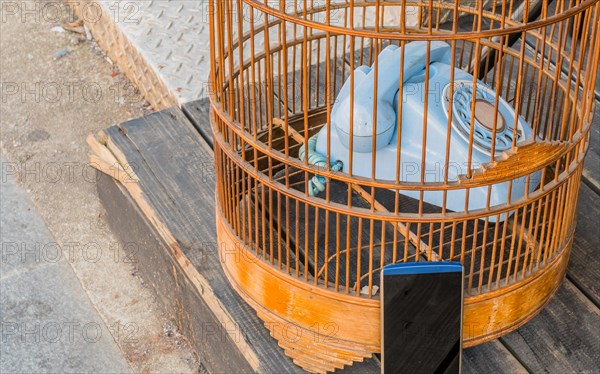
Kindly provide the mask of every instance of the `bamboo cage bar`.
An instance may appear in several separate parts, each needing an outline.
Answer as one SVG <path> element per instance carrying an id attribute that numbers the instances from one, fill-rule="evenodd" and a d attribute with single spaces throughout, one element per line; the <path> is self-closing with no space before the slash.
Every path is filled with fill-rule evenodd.
<path id="1" fill-rule="evenodd" d="M 380 271 L 387 264 L 424 261 L 460 261 L 465 268 L 464 344 L 465 348 L 497 338 L 523 325 L 543 308 L 563 280 L 574 233 L 574 218 L 584 158 L 587 152 L 600 52 L 600 0 L 422 1 L 392 0 L 208 0 L 211 41 L 210 97 L 217 177 L 217 223 L 222 265 L 235 290 L 253 307 L 284 350 L 300 367 L 313 372 L 332 371 L 380 352 Z M 391 84 L 395 97 L 382 97 Z M 388 122 L 394 126 L 383 132 L 379 126 Z M 390 55 L 399 60 L 389 69 Z"/>

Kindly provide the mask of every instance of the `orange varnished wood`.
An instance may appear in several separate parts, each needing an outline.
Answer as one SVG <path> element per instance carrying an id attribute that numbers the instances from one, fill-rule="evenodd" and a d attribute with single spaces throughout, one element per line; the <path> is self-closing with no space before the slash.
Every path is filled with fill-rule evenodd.
<path id="1" fill-rule="evenodd" d="M 238 241 L 228 225 L 223 219 L 221 212 L 217 211 L 217 231 L 220 244 L 221 260 L 227 274 L 236 284 L 237 288 L 242 290 L 254 300 L 267 309 L 279 316 L 293 316 L 294 323 L 304 328 L 311 330 L 317 327 L 324 329 L 331 323 L 335 323 L 334 328 L 336 333 L 328 336 L 338 339 L 344 337 L 363 336 L 363 339 L 342 339 L 361 344 L 367 351 L 378 351 L 379 331 L 378 323 L 379 303 L 373 299 L 361 298 L 330 291 L 318 286 L 296 279 L 285 274 L 256 256 Z M 344 315 L 348 320 L 361 321 L 360 325 L 344 323 L 340 323 L 339 315 Z"/>
<path id="2" fill-rule="evenodd" d="M 220 244 L 221 260 L 227 276 L 240 295 L 253 307 L 282 348 L 301 366 L 310 371 L 331 371 L 353 361 L 358 361 L 380 351 L 380 300 L 342 294 L 303 282 L 280 271 L 256 256 L 239 242 L 217 207 L 217 233 Z M 465 299 L 463 333 L 463 346 L 470 347 L 494 339 L 516 329 L 535 316 L 554 294 L 564 277 L 569 258 L 571 238 L 547 266 L 530 276 L 491 292 Z"/>
<path id="3" fill-rule="evenodd" d="M 569 241 L 548 265 L 534 274 L 499 290 L 472 297 L 465 297 L 463 332 L 463 347 L 468 348 L 495 339 L 517 329 L 535 316 L 548 302 L 557 290 L 564 278 L 567 267 L 572 241 L 572 236 Z"/>
<path id="4" fill-rule="evenodd" d="M 484 165 L 469 177 L 464 175 L 459 178 L 459 181 L 463 182 L 467 181 L 473 183 L 491 183 L 503 181 L 508 176 L 515 178 L 530 174 L 532 170 L 538 170 L 554 162 L 563 155 L 577 145 L 581 135 L 578 135 L 576 139 L 572 142 L 534 142 L 517 148 L 513 151 L 507 152 L 498 158 L 495 162 Z"/>

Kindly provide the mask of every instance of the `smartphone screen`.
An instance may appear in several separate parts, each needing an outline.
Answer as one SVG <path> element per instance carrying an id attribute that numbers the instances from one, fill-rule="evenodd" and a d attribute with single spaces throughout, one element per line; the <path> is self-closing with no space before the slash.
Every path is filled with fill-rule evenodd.
<path id="1" fill-rule="evenodd" d="M 401 373 L 460 373 L 461 367 L 462 338 L 463 290 L 463 268 L 460 263 L 450 262 L 425 262 L 388 265 L 382 271 L 381 283 L 382 293 L 382 369 L 384 374 Z"/>

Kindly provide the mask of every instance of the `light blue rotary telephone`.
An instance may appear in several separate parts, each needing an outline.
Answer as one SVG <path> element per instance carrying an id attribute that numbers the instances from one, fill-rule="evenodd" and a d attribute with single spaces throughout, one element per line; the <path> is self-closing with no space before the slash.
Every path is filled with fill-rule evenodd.
<path id="1" fill-rule="evenodd" d="M 450 103 L 450 46 L 443 42 L 430 42 L 429 90 L 425 93 L 426 42 L 412 42 L 405 45 L 402 104 L 401 165 L 397 165 L 397 114 L 399 91 L 401 49 L 393 44 L 380 52 L 377 88 L 377 121 L 374 132 L 373 122 L 374 88 L 375 81 L 373 67 L 361 66 L 354 73 L 353 157 L 353 175 L 372 178 L 373 136 L 376 144 L 376 179 L 394 181 L 398 172 L 401 182 L 421 182 L 421 176 L 424 111 L 424 97 L 428 94 L 427 134 L 425 172 L 425 182 L 442 182 L 445 168 L 449 105 L 453 107 L 448 172 L 449 181 L 456 181 L 462 175 L 467 174 L 472 100 L 475 99 L 475 118 L 471 168 L 476 169 L 490 161 L 494 120 L 495 92 L 479 80 L 473 94 L 473 76 L 460 69 L 454 71 L 455 78 L 453 99 Z M 330 132 L 325 125 L 317 135 L 315 151 L 323 156 L 330 141 L 330 160 L 345 172 L 349 172 L 350 118 L 350 77 L 341 90 L 332 110 Z M 508 103 L 500 97 L 496 124 L 495 149 L 496 154 L 511 148 L 517 124 L 517 144 L 533 138 L 532 130 L 522 117 L 515 121 L 516 113 Z M 527 187 L 532 192 L 539 184 L 539 173 L 530 176 L 529 185 L 524 177 L 512 182 L 511 201 L 523 196 Z M 488 187 L 471 188 L 469 195 L 469 211 L 486 207 Z M 461 211 L 465 209 L 465 189 L 449 190 L 446 205 L 449 210 Z M 491 186 L 490 206 L 505 204 L 508 196 L 509 182 Z M 443 191 L 425 191 L 423 201 L 442 207 Z M 401 190 L 402 194 L 418 199 L 421 192 Z"/>

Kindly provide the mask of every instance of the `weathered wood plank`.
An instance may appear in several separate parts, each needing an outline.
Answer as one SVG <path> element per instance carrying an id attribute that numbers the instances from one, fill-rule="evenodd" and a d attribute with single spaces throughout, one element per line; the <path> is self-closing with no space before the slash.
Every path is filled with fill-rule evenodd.
<path id="1" fill-rule="evenodd" d="M 214 166 L 212 152 L 180 110 L 171 109 L 104 130 L 105 134 L 119 151 L 121 156 L 135 172 L 139 182 L 140 195 L 156 214 L 152 217 L 148 217 L 155 227 L 161 222 L 176 241 L 184 255 L 206 282 L 224 310 L 231 318 L 233 325 L 228 330 L 233 329 L 238 346 L 242 343 L 258 358 L 259 364 L 254 370 L 269 372 L 296 372 L 301 369 L 294 365 L 278 346 L 254 311 L 237 295 L 228 282 L 219 263 L 215 231 Z M 368 360 L 357 366 L 363 372 L 379 372 L 379 366 L 376 360 Z M 188 313 L 196 313 L 184 303 L 183 308 Z M 198 291 L 205 296 L 208 290 L 202 288 Z M 187 277 L 194 277 L 192 273 L 184 272 Z M 189 285 L 197 287 L 192 278 Z M 215 359 L 227 360 L 227 356 Z"/>
<path id="2" fill-rule="evenodd" d="M 138 207 L 129 194 L 120 183 L 102 172 L 98 172 L 97 185 L 99 196 L 107 213 L 106 219 L 112 231 L 118 238 L 122 247 L 127 251 L 128 257 L 134 259 L 138 270 L 157 297 L 168 317 L 175 322 L 179 330 L 189 339 L 199 356 L 200 368 L 212 372 L 252 372 L 252 368 L 236 348 L 235 340 L 240 337 L 226 331 L 205 302 L 199 292 L 187 278 L 183 270 L 170 254 L 166 244 L 155 231 L 152 225 Z"/>
<path id="3" fill-rule="evenodd" d="M 497 339 L 493 341 L 463 351 L 463 373 L 467 374 L 472 373 L 476 374 L 483 373 L 526 373 L 527 371 L 520 363 Z"/>
<path id="4" fill-rule="evenodd" d="M 584 165 L 583 177 L 585 182 L 591 187 L 592 187 L 597 194 L 600 194 L 600 101 L 596 100 L 595 103 L 595 112 L 590 131 L 590 142 L 587 156 Z"/>
<path id="5" fill-rule="evenodd" d="M 186 116 L 191 122 L 211 149 L 213 146 L 212 131 L 210 123 L 210 104 L 208 98 L 204 98 L 199 100 L 183 104 L 182 109 Z"/>
<path id="6" fill-rule="evenodd" d="M 516 331 L 500 339 L 517 355 L 519 359 L 529 371 L 536 372 L 564 373 L 585 372 L 597 371 L 600 358 L 600 310 L 569 281 L 565 281 L 547 307 L 540 312 L 535 318 Z"/>
<path id="7" fill-rule="evenodd" d="M 589 187 L 585 184 L 582 184 L 579 195 L 577 222 L 577 226 L 573 242 L 573 246 L 570 259 L 567 276 L 579 289 L 597 305 L 600 305 L 600 261 L 598 249 L 600 246 L 600 234 L 598 231 L 598 222 L 600 222 L 600 208 L 598 201 L 600 197 Z"/>
<path id="8" fill-rule="evenodd" d="M 252 369 L 267 372 L 296 372 L 301 371 L 283 353 L 251 308 L 234 291 L 227 280 L 219 263 L 214 216 L 215 203 L 214 194 L 214 164 L 211 151 L 179 109 L 170 109 L 107 129 L 105 133 L 126 158 L 125 162 L 135 170 L 143 196 L 155 213 L 156 217 L 148 217 L 155 226 L 157 221 L 162 222 L 176 240 L 184 254 L 199 273 L 204 277 L 227 314 L 231 316 L 232 324 L 226 329 L 232 329 L 238 337 L 235 342 L 239 346 L 243 342 L 260 361 L 258 368 Z M 230 358 L 226 355 L 213 358 L 218 361 L 226 361 Z M 192 305 L 187 305 L 183 308 L 190 313 L 195 313 Z M 203 295 L 207 291 L 200 288 L 199 293 Z M 196 286 L 191 279 L 190 286 Z M 184 274 L 188 278 L 194 275 Z"/>

